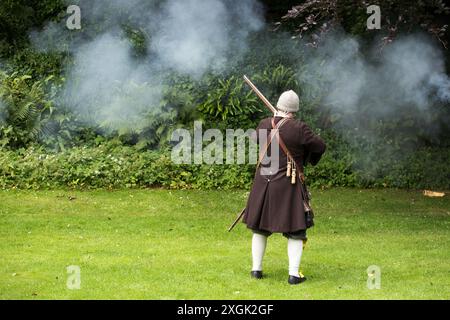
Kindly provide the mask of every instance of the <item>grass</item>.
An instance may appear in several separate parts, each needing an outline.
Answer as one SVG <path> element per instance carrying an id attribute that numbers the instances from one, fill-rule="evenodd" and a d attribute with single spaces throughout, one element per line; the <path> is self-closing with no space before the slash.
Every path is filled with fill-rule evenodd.
<path id="1" fill-rule="evenodd" d="M 450 299 L 450 198 L 427 198 L 417 191 L 334 189 L 325 191 L 313 190 L 316 226 L 309 231 L 309 241 L 302 258 L 302 272 L 310 279 L 301 285 L 291 287 L 287 283 L 287 268 L 286 239 L 277 234 L 270 237 L 263 267 L 267 277 L 258 281 L 250 278 L 251 257 L 250 253 L 251 233 L 240 223 L 232 233 L 225 232 L 228 226 L 246 202 L 246 192 L 138 190 L 76 192 L 72 191 L 0 191 L 0 299 Z M 81 267 L 81 289 L 69 290 L 66 285 L 68 275 L 66 269 L 70 264 Z M 367 286 L 367 267 L 374 264 L 381 268 L 381 289 L 369 290 Z"/>

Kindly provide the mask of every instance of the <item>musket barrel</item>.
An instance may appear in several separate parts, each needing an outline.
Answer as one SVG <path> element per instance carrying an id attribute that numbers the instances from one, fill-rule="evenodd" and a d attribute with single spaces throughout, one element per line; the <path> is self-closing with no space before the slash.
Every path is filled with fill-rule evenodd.
<path id="1" fill-rule="evenodd" d="M 270 110 L 273 114 L 274 112 L 275 114 L 276 110 L 273 106 L 267 99 L 259 90 L 250 80 L 245 74 L 244 77 L 243 75 L 244 80 L 256 94 Z"/>

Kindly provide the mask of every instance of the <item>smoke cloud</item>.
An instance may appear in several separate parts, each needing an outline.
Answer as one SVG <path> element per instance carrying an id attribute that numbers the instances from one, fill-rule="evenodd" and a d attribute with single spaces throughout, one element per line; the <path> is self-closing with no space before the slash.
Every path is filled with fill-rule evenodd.
<path id="1" fill-rule="evenodd" d="M 450 92 L 449 79 L 445 72 L 445 64 L 442 52 L 425 37 L 418 35 L 406 36 L 385 47 L 382 52 L 373 52 L 374 57 L 365 58 L 362 53 L 360 44 L 356 39 L 347 36 L 334 34 L 325 40 L 322 46 L 314 51 L 314 56 L 308 56 L 306 63 L 309 72 L 301 76 L 300 80 L 305 83 L 312 83 L 317 84 L 318 80 L 311 78 L 318 76 L 326 85 L 325 103 L 348 113 L 355 112 L 369 103 L 375 106 L 371 109 L 374 114 L 395 113 L 401 108 L 419 109 L 425 112 L 437 99 L 448 103 Z"/>
<path id="2" fill-rule="evenodd" d="M 197 79 L 207 72 L 224 72 L 231 60 L 239 59 L 247 50 L 247 39 L 250 33 L 259 30 L 264 25 L 257 0 L 245 0 L 237 2 L 228 0 L 169 0 L 158 6 L 158 1 L 152 2 L 141 0 L 123 1 L 115 0 L 106 2 L 96 1 L 79 1 L 83 27 L 89 30 L 71 31 L 65 27 L 65 20 L 58 23 L 50 23 L 42 31 L 31 33 L 30 38 L 35 47 L 44 51 L 69 51 L 74 58 L 74 63 L 67 71 L 67 81 L 61 100 L 64 104 L 92 122 L 115 128 L 129 127 L 135 129 L 139 126 L 139 121 L 150 109 L 154 110 L 158 107 L 162 94 L 162 75 L 167 71 L 174 71 Z M 125 37 L 122 27 L 125 23 L 141 30 L 146 37 L 148 56 L 137 60 L 132 54 L 133 44 Z M 96 32 L 92 34 L 88 28 L 95 28 Z"/>
<path id="3" fill-rule="evenodd" d="M 142 65 L 132 60 L 130 53 L 130 44 L 125 40 L 120 40 L 109 34 L 105 34 L 79 48 L 74 57 L 75 61 L 74 67 L 68 72 L 68 78 L 64 93 L 64 103 L 74 108 L 89 119 L 93 123 L 97 122 L 116 128 L 139 124 L 142 115 L 148 107 L 157 105 L 160 99 L 160 92 L 159 85 L 148 81 L 153 81 L 151 68 L 147 65 Z"/>
<path id="4" fill-rule="evenodd" d="M 156 35 L 152 47 L 158 54 L 163 64 L 172 68 L 179 72 L 196 76 L 200 75 L 210 68 L 218 72 L 222 71 L 226 68 L 229 56 L 242 54 L 247 49 L 246 42 L 247 37 L 250 32 L 259 30 L 264 24 L 257 13 L 252 9 L 257 8 L 254 1 L 242 1 L 228 5 L 230 1 L 214 0 L 207 1 L 197 0 L 169 0 L 164 7 L 162 15 L 165 17 L 158 26 L 160 31 Z"/>
<path id="5" fill-rule="evenodd" d="M 443 119 L 440 115 L 448 117 L 448 112 L 440 112 L 439 108 L 447 107 L 450 100 L 450 80 L 446 74 L 444 57 L 440 48 L 427 37 L 419 34 L 405 36 L 386 46 L 380 52 L 380 47 L 363 48 L 360 41 L 337 31 L 325 39 L 319 48 L 311 50 L 305 59 L 306 71 L 300 74 L 300 82 L 305 86 L 314 88 L 312 99 L 320 97 L 323 105 L 331 111 L 330 121 L 335 130 L 340 133 L 355 151 L 355 166 L 371 175 L 377 175 L 384 170 L 383 161 L 395 162 L 405 160 L 419 147 L 421 139 L 438 142 L 441 129 L 450 119 Z"/>

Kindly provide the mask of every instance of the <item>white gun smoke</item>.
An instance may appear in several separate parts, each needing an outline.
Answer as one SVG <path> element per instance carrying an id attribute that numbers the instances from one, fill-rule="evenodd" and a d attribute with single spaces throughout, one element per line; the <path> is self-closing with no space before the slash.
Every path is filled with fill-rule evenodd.
<path id="1" fill-rule="evenodd" d="M 75 63 L 68 73 L 68 77 L 62 100 L 64 104 L 75 109 L 80 114 L 84 115 L 84 119 L 92 123 L 98 123 L 104 126 L 115 128 L 129 127 L 133 126 L 136 130 L 141 121 L 142 116 L 147 109 L 158 105 L 160 98 L 159 84 L 151 84 L 153 72 L 148 65 L 134 62 L 130 55 L 130 47 L 127 41 L 118 39 L 110 34 L 105 34 L 82 46 L 74 54 Z"/>
<path id="2" fill-rule="evenodd" d="M 210 68 L 218 72 L 225 70 L 229 61 L 229 55 L 240 56 L 247 48 L 247 38 L 250 32 L 259 30 L 263 25 L 263 21 L 257 11 L 252 10 L 256 8 L 256 2 L 247 0 L 232 3 L 232 5 L 227 5 L 227 1 L 215 0 L 210 1 L 196 0 L 183 1 L 175 0 L 169 0 L 163 9 L 162 15 L 166 17 L 158 22 L 158 31 L 151 46 L 158 54 L 163 64 L 172 68 L 179 72 L 189 74 L 193 76 L 200 76 Z"/>
<path id="3" fill-rule="evenodd" d="M 230 59 L 237 59 L 247 51 L 247 38 L 249 34 L 262 28 L 264 24 L 259 5 L 256 0 L 243 0 L 238 2 L 226 0 L 167 0 L 159 7 L 156 2 L 141 0 L 123 1 L 116 0 L 107 2 L 101 1 L 79 1 L 83 23 L 87 22 L 104 31 L 92 38 L 77 37 L 72 40 L 72 34 L 80 31 L 70 31 L 65 26 L 65 22 L 48 24 L 42 31 L 31 33 L 30 38 L 35 47 L 44 51 L 70 51 L 74 58 L 74 64 L 66 71 L 67 83 L 60 101 L 94 123 L 106 124 L 113 128 L 136 128 L 146 111 L 157 108 L 161 97 L 162 73 L 171 70 L 197 79 L 207 72 L 221 73 L 226 69 Z M 132 56 L 133 45 L 124 38 L 120 30 L 123 23 L 133 24 L 143 30 L 148 38 L 148 58 L 136 60 Z"/>
<path id="4" fill-rule="evenodd" d="M 326 39 L 318 49 L 314 49 L 314 54 L 307 57 L 306 64 L 309 71 L 299 77 L 303 83 L 317 83 L 317 76 L 326 83 L 325 103 L 346 112 L 355 112 L 368 103 L 374 103 L 375 107 L 371 110 L 375 114 L 391 113 L 395 114 L 399 108 L 410 108 L 425 111 L 437 100 L 449 102 L 450 90 L 449 79 L 445 72 L 445 62 L 441 50 L 428 39 L 420 35 L 410 35 L 399 39 L 384 48 L 382 52 L 373 52 L 377 57 L 373 60 L 362 55 L 360 43 L 354 38 L 340 34 L 334 34 Z"/>
<path id="5" fill-rule="evenodd" d="M 332 126 L 349 143 L 355 157 L 355 166 L 370 175 L 386 175 L 383 161 L 405 161 L 417 150 L 419 137 L 439 141 L 442 128 L 450 119 L 436 118 L 438 108 L 447 107 L 450 100 L 450 80 L 446 73 L 444 57 L 440 48 L 427 37 L 421 34 L 416 34 L 400 37 L 380 51 L 380 47 L 363 48 L 360 41 L 339 31 L 325 38 L 319 47 L 308 54 L 305 59 L 306 71 L 299 75 L 301 83 L 305 86 L 315 88 L 316 93 L 309 97 L 311 102 L 319 96 L 325 107 L 332 109 Z"/>

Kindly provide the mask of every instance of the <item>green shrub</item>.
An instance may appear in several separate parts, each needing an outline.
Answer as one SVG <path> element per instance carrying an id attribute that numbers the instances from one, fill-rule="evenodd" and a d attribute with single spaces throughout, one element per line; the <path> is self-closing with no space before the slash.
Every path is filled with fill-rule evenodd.
<path id="1" fill-rule="evenodd" d="M 67 187 L 76 189 L 103 188 L 119 188 L 150 187 L 208 189 L 248 188 L 252 177 L 252 172 L 250 166 L 230 165 L 180 165 L 172 163 L 169 151 L 140 151 L 133 147 L 117 145 L 112 143 L 108 143 L 95 147 L 76 147 L 52 154 L 39 147 L 15 150 L 3 150 L 0 154 L 0 188 L 34 189 Z"/>
<path id="2" fill-rule="evenodd" d="M 199 165 L 176 164 L 171 161 L 169 149 L 157 151 L 143 151 L 131 146 L 124 146 L 119 143 L 107 142 L 95 147 L 77 147 L 58 152 L 49 152 L 38 146 L 25 149 L 13 150 L 3 149 L 0 153 L 0 188 L 40 189 L 65 188 L 83 189 L 100 188 L 137 188 L 158 187 L 174 189 L 249 189 L 252 183 L 255 169 L 254 165 L 209 165 L 205 164 Z M 423 188 L 450 189 L 450 169 L 448 165 L 450 158 L 450 152 L 437 149 L 425 149 L 417 151 L 414 157 L 382 164 L 384 174 L 369 179 L 361 172 L 354 169 L 354 160 L 349 154 L 345 155 L 334 152 L 327 152 L 316 167 L 306 167 L 307 185 L 316 188 L 343 186 L 348 187 L 393 187 L 418 189 Z"/>
<path id="3" fill-rule="evenodd" d="M 229 128 L 241 128 L 246 129 L 255 126 L 257 116 L 261 114 L 263 110 L 259 108 L 260 101 L 253 92 L 249 89 L 240 76 L 233 75 L 228 78 L 222 79 L 215 77 L 208 79 L 209 81 L 206 96 L 199 104 L 197 108 L 203 115 L 203 117 L 207 123 L 213 124 L 217 127 L 222 129 Z"/>

